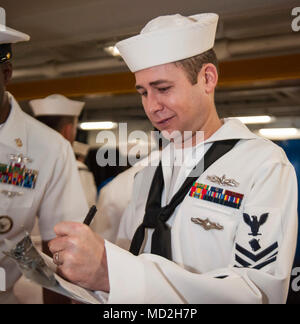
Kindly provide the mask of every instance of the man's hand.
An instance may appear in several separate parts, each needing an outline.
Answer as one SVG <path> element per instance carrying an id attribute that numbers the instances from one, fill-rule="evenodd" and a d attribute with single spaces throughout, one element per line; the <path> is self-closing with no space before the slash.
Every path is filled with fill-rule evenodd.
<path id="1" fill-rule="evenodd" d="M 95 233 L 87 226 L 81 223 L 69 222 L 63 222 L 56 225 L 54 229 L 57 236 L 58 237 L 49 242 L 49 248 L 53 255 L 54 261 L 58 266 L 58 272 L 64 277 L 70 281 L 80 286 L 93 290 L 109 292 L 109 283 L 107 263 L 105 247 L 103 239 Z"/>

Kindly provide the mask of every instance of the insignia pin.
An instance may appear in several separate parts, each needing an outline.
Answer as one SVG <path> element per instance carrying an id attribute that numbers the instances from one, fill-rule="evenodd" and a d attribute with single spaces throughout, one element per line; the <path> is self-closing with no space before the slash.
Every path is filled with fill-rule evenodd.
<path id="1" fill-rule="evenodd" d="M 207 176 L 207 179 L 212 182 L 220 185 L 234 187 L 238 187 L 239 185 L 239 184 L 236 180 L 232 179 L 227 179 L 225 175 L 221 176 L 223 177 L 219 177 L 215 175 L 213 176 Z"/>
<path id="2" fill-rule="evenodd" d="M 8 197 L 9 198 L 13 198 L 17 196 L 22 196 L 23 194 L 23 192 L 14 192 L 5 190 L 1 190 L 0 192 L 4 195 Z"/>
<path id="3" fill-rule="evenodd" d="M 20 138 L 16 138 L 18 139 L 15 139 L 16 145 L 21 148 L 22 146 L 23 148 L 23 143 L 21 139 Z"/>
<path id="4" fill-rule="evenodd" d="M 13 227 L 13 223 L 12 219 L 8 216 L 0 216 L 0 234 L 5 234 L 9 232 L 12 228 Z"/>
<path id="5" fill-rule="evenodd" d="M 10 154 L 9 157 L 10 161 L 12 161 L 18 163 L 31 163 L 34 161 L 31 158 L 24 156 L 21 154 L 16 154 L 18 155 L 12 154 Z"/>
<path id="6" fill-rule="evenodd" d="M 211 222 L 208 218 L 204 220 L 203 220 L 199 218 L 191 218 L 191 221 L 194 223 L 199 225 L 203 227 L 206 231 L 214 229 L 219 230 L 223 230 L 224 228 L 223 226 L 217 223 Z"/>

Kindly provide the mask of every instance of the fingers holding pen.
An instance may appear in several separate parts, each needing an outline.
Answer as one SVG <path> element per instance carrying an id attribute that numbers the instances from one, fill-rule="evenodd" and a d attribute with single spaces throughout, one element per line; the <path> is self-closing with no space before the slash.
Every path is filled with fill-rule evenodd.
<path id="1" fill-rule="evenodd" d="M 80 228 L 82 232 L 82 226 L 84 229 L 84 225 L 79 223 L 63 222 L 56 225 L 54 231 L 58 236 L 52 240 L 48 243 L 49 249 L 53 256 L 53 262 L 58 266 L 62 266 L 65 260 L 72 259 L 76 250 L 76 247 L 80 244 L 79 240 L 79 236 L 77 236 L 77 232 L 78 234 Z"/>
<path id="2" fill-rule="evenodd" d="M 80 240 L 84 240 L 86 236 L 91 231 L 89 227 L 85 225 L 80 223 L 70 222 L 63 222 L 58 224 L 54 227 L 54 231 L 57 237 L 50 241 L 48 245 L 51 252 L 53 254 L 59 251 L 66 250 L 71 250 L 75 248 L 80 245 Z"/>
<path id="3" fill-rule="evenodd" d="M 54 231 L 57 236 L 70 236 L 75 233 L 80 233 L 84 231 L 89 231 L 89 227 L 86 225 L 81 223 L 75 222 L 61 222 L 54 226 Z"/>
<path id="4" fill-rule="evenodd" d="M 57 252 L 58 252 L 67 248 L 70 247 L 70 243 L 69 238 L 68 236 L 60 236 L 62 237 L 57 237 L 49 242 L 48 245 L 49 249 L 53 255 Z"/>
<path id="5" fill-rule="evenodd" d="M 56 265 L 61 266 L 65 263 L 62 260 L 62 256 L 63 254 L 68 256 L 68 258 L 74 257 L 78 252 L 78 248 L 82 243 L 82 237 L 84 242 L 91 235 L 91 231 L 89 225 L 93 219 L 97 211 L 95 204 L 90 209 L 87 215 L 84 220 L 83 224 L 75 222 L 62 222 L 58 224 L 54 227 L 54 231 L 58 237 L 49 243 L 49 248 L 53 255 L 53 261 Z M 66 257 L 63 258 L 66 259 Z"/>
<path id="6" fill-rule="evenodd" d="M 59 236 L 49 242 L 49 248 L 53 255 L 53 262 L 58 265 L 58 271 L 68 280 L 84 287 L 91 288 L 98 290 L 108 289 L 108 281 L 107 266 L 105 248 L 105 243 L 103 239 L 95 233 L 86 225 L 78 223 L 64 222 L 55 226 L 55 233 Z"/>

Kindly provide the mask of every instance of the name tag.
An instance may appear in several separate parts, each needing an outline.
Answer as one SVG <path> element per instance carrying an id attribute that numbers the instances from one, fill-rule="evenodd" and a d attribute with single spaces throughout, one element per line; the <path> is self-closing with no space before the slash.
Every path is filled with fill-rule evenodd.
<path id="1" fill-rule="evenodd" d="M 244 195 L 242 194 L 231 191 L 224 189 L 203 184 L 195 182 L 192 187 L 188 196 L 198 199 L 209 201 L 237 209 L 239 209 L 241 205 Z"/>

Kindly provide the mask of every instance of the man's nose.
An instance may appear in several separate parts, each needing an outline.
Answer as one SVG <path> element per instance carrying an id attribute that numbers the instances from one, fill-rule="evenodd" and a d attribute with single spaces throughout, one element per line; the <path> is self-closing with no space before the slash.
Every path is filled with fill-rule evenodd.
<path id="1" fill-rule="evenodd" d="M 154 94 L 148 94 L 146 106 L 147 106 L 146 108 L 149 113 L 154 114 L 157 112 L 162 110 L 163 109 L 163 105 L 160 100 L 158 100 L 157 96 Z"/>

